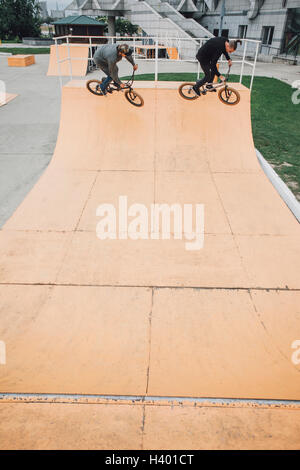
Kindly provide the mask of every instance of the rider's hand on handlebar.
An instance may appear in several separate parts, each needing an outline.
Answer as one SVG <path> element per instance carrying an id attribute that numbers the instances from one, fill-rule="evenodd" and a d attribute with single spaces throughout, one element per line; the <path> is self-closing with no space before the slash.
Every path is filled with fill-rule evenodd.
<path id="1" fill-rule="evenodd" d="M 222 82 L 225 81 L 225 77 L 222 75 L 221 74 L 219 78 Z"/>
<path id="2" fill-rule="evenodd" d="M 121 88 L 125 88 L 127 86 L 123 83 L 121 83 L 120 86 Z"/>
<path id="3" fill-rule="evenodd" d="M 229 60 L 228 62 L 228 66 L 231 67 L 232 65 L 232 60 Z"/>
<path id="4" fill-rule="evenodd" d="M 133 67 L 133 69 L 135 72 L 138 68 L 138 66 L 136 63 Z"/>

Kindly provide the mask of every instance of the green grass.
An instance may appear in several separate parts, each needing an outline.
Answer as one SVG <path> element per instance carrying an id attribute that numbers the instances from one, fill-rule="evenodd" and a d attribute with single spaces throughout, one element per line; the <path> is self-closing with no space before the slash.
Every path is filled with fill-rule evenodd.
<path id="1" fill-rule="evenodd" d="M 251 103 L 252 126 L 254 141 L 256 147 L 290 188 L 300 202 L 300 105 L 293 104 L 291 98 L 294 91 L 289 85 L 276 79 L 264 77 L 256 77 L 253 84 Z M 196 81 L 196 73 L 162 73 L 158 77 L 159 81 Z M 142 74 L 135 77 L 136 80 L 154 80 L 154 74 Z M 248 87 L 250 86 L 250 76 L 245 76 L 243 80 L 243 84 Z M 239 76 L 231 75 L 230 81 L 235 82 L 239 81 Z M 125 77 L 122 79 L 127 79 L 130 77 Z"/>
<path id="2" fill-rule="evenodd" d="M 50 48 L 48 47 L 39 47 L 33 48 L 27 47 L 29 48 L 23 47 L 11 47 L 13 48 L 8 47 L 2 48 L 0 46 L 0 52 L 12 53 L 13 55 L 20 54 L 46 54 L 50 54 Z"/>
<path id="3" fill-rule="evenodd" d="M 2 40 L 2 43 L 5 44 L 18 43 L 22 43 L 22 40 L 18 39 L 13 39 L 9 40 Z"/>

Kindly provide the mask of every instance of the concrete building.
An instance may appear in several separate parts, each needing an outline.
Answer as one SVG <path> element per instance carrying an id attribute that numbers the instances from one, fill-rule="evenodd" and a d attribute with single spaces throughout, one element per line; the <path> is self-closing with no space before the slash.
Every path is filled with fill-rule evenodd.
<path id="1" fill-rule="evenodd" d="M 47 2 L 45 1 L 39 1 L 40 11 L 40 16 L 44 19 L 46 19 L 49 15 L 47 8 Z"/>
<path id="2" fill-rule="evenodd" d="M 60 19 L 65 17 L 65 10 L 51 10 L 51 18 L 56 19 Z"/>
<path id="3" fill-rule="evenodd" d="M 232 38 L 244 38 L 261 41 L 259 55 L 271 58 L 285 54 L 296 56 L 300 53 L 300 0 L 171 0 L 167 1 L 155 0 L 74 0 L 65 8 L 65 15 L 84 15 L 97 17 L 104 15 L 108 17 L 109 35 L 115 35 L 114 20 L 116 16 L 125 16 L 134 24 L 138 24 L 147 36 L 157 36 L 161 38 L 179 38 L 190 40 L 189 50 L 193 50 L 197 45 L 195 38 L 208 38 L 214 35 L 223 35 Z M 189 58 L 189 53 L 182 48 L 182 58 Z M 248 53 L 254 54 L 255 46 L 249 45 Z"/>
<path id="4" fill-rule="evenodd" d="M 203 8 L 203 15 L 199 20 L 203 26 L 216 35 L 220 34 L 220 28 L 222 29 L 221 34 L 232 38 L 244 38 L 262 41 L 260 52 L 262 55 L 275 56 L 282 54 L 300 55 L 300 0 L 255 0 L 255 1 L 243 0 L 211 1 L 213 2 L 197 2 L 197 6 L 199 6 L 210 3 L 210 7 Z M 220 17 L 223 9 L 223 21 Z"/>

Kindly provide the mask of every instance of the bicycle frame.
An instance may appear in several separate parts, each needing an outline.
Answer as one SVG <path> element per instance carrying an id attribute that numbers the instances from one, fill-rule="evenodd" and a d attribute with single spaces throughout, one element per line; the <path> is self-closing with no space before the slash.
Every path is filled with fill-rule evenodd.
<path id="1" fill-rule="evenodd" d="M 225 86 L 225 87 L 229 85 L 227 85 L 228 79 L 230 74 L 231 66 L 229 66 L 228 70 L 225 76 L 224 80 L 219 83 L 215 84 L 213 84 L 213 88 L 215 89 Z M 208 91 L 210 90 L 205 90 Z"/>
<path id="2" fill-rule="evenodd" d="M 118 87 L 118 88 L 114 85 L 109 84 L 109 87 L 111 87 L 113 91 L 114 90 L 119 91 L 121 90 L 132 89 L 132 87 L 134 80 L 135 71 L 133 71 L 132 75 L 129 80 L 125 83 L 125 87 L 124 88 Z"/>

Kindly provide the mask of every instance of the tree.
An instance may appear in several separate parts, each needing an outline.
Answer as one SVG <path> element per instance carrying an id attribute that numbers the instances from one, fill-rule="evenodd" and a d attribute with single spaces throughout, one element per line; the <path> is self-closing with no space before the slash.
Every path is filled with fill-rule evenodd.
<path id="1" fill-rule="evenodd" d="M 40 16 L 40 7 L 37 0 L 0 0 L 0 37 L 3 39 L 15 39 L 17 36 L 20 40 L 24 37 L 40 37 L 40 26 L 43 21 Z"/>
<path id="2" fill-rule="evenodd" d="M 131 36 L 137 33 L 138 31 L 138 26 L 136 25 L 134 25 L 128 20 L 120 17 L 116 19 L 116 31 L 118 34 L 119 32 L 121 36 L 123 35 L 127 35 Z"/>
<path id="3" fill-rule="evenodd" d="M 116 33 L 120 33 L 121 36 L 129 35 L 130 36 L 137 33 L 138 31 L 138 27 L 137 25 L 133 25 L 129 20 L 119 17 L 115 20 Z M 96 18 L 100 21 L 107 23 L 108 20 L 106 16 Z M 108 32 L 108 27 L 104 28 L 104 32 Z"/>
<path id="4" fill-rule="evenodd" d="M 108 19 L 106 16 L 100 16 L 102 17 L 97 17 L 97 20 L 106 23 L 106 25 L 104 29 L 104 32 L 108 32 L 108 27 L 107 23 Z"/>

